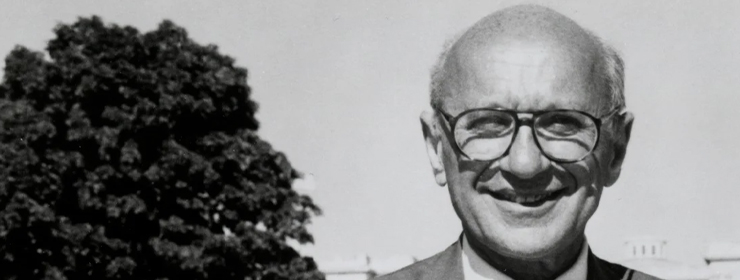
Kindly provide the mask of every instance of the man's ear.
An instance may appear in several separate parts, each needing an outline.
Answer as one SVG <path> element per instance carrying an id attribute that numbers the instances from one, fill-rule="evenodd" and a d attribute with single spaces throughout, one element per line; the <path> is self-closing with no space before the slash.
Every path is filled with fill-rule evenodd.
<path id="1" fill-rule="evenodd" d="M 621 115 L 616 117 L 620 119 L 615 122 L 616 126 L 614 130 L 613 150 L 614 156 L 609 164 L 609 178 L 606 186 L 612 186 L 617 180 L 621 172 L 621 167 L 625 157 L 628 143 L 630 139 L 632 126 L 634 121 L 634 115 L 630 112 L 626 112 Z"/>
<path id="2" fill-rule="evenodd" d="M 441 140 L 442 132 L 434 112 L 425 110 L 420 116 L 426 150 L 433 170 L 436 183 L 440 186 L 445 186 L 447 183 L 446 175 L 444 170 L 444 166 L 442 158 L 442 142 Z"/>

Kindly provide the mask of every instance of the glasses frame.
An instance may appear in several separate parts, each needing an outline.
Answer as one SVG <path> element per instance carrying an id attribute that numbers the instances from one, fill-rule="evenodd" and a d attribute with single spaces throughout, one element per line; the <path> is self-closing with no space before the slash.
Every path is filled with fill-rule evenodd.
<path id="1" fill-rule="evenodd" d="M 450 129 L 447 133 L 449 137 L 453 140 L 455 150 L 462 155 L 471 160 L 478 161 L 495 161 L 508 155 L 513 144 L 517 136 L 520 127 L 527 124 L 533 131 L 534 142 L 542 154 L 550 160 L 559 163 L 572 163 L 580 161 L 584 159 L 592 153 L 597 148 L 600 141 L 601 131 L 601 127 L 605 120 L 614 115 L 615 113 L 620 112 L 620 116 L 624 112 L 624 108 L 621 106 L 613 109 L 601 117 L 596 117 L 586 112 L 577 110 L 563 109 L 536 111 L 517 111 L 501 108 L 476 108 L 463 111 L 456 116 L 453 116 L 440 109 L 436 109 L 447 123 Z M 535 119 L 544 114 L 553 112 L 575 112 L 580 113 L 590 118 L 596 126 L 597 135 L 595 143 L 591 149 L 583 156 L 574 160 L 563 160 L 554 158 L 548 155 L 542 148 L 539 142 L 539 138 L 534 131 L 534 125 Z M 457 140 L 454 135 L 455 127 L 462 116 L 475 111 L 492 111 L 505 113 L 513 117 L 514 121 L 514 133 L 506 150 L 498 157 L 488 160 L 475 159 L 469 156 L 460 148 Z M 521 119 L 517 114 L 532 114 L 530 118 Z"/>

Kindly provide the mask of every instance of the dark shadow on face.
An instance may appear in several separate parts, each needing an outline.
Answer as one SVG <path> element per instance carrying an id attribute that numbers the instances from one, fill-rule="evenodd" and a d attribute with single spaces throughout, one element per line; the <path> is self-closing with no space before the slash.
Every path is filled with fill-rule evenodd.
<path id="1" fill-rule="evenodd" d="M 594 151 L 581 161 L 583 164 L 576 163 L 564 165 L 569 174 L 572 176 L 576 187 L 589 187 L 595 185 L 604 187 L 606 178 L 601 177 L 607 174 L 600 174 L 600 172 L 608 172 L 602 168 L 600 159 L 596 155 L 597 151 Z"/>
<path id="2" fill-rule="evenodd" d="M 477 180 L 477 183 L 489 182 L 495 178 L 497 174 L 501 173 L 501 178 L 505 180 L 513 189 L 525 189 L 533 191 L 541 191 L 547 189 L 554 179 L 557 179 L 561 182 L 568 182 L 570 175 L 566 174 L 551 167 L 531 178 L 521 178 L 510 172 L 502 170 L 496 167 L 491 169 L 490 165 L 493 163 L 490 161 L 481 161 L 461 160 L 458 165 L 460 173 L 470 172 L 479 173 Z"/>
<path id="3" fill-rule="evenodd" d="M 596 158 L 593 153 L 584 160 L 586 164 L 571 163 L 567 164 L 562 164 L 560 168 L 553 166 L 531 178 L 521 178 L 508 171 L 502 170 L 497 167 L 490 167 L 494 163 L 490 161 L 476 161 L 461 159 L 458 163 L 458 173 L 478 173 L 479 175 L 475 184 L 490 182 L 500 173 L 500 179 L 504 179 L 507 185 L 516 190 L 542 191 L 546 189 L 556 180 L 568 188 L 566 195 L 574 192 L 579 188 L 585 186 L 591 186 L 593 183 L 600 184 L 604 183 L 599 179 L 600 161 Z"/>
<path id="4" fill-rule="evenodd" d="M 550 168 L 538 174 L 531 178 L 521 178 L 511 173 L 506 171 L 500 170 L 502 176 L 508 183 L 511 186 L 515 189 L 523 189 L 537 191 L 541 191 L 546 189 L 552 182 L 555 177 L 555 172 L 553 172 L 553 168 Z M 493 177 L 489 175 L 484 176 L 486 177 L 481 176 L 481 180 L 487 177 Z M 561 182 L 562 182 L 562 178 L 558 178 Z M 488 173 L 494 173 L 493 171 Z"/>

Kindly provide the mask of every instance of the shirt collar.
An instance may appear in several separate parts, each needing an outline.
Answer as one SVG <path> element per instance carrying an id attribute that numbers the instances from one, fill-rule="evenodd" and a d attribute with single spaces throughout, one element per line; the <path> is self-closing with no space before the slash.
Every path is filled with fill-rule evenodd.
<path id="1" fill-rule="evenodd" d="M 470 247 L 466 236 L 463 235 L 462 252 L 463 280 L 487 280 L 491 279 L 496 280 L 512 280 L 512 278 L 499 271 L 490 265 L 485 261 Z M 579 256 L 573 265 L 566 271 L 554 280 L 587 280 L 588 256 L 588 245 L 584 238 L 584 240 Z"/>

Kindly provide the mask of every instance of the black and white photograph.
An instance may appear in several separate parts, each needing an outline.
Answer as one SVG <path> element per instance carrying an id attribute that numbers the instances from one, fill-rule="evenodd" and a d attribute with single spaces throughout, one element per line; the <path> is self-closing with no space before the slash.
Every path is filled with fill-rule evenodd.
<path id="1" fill-rule="evenodd" d="M 111 1 L 74 0 L 70 1 L 2 1 L 0 31 L 0 280 L 196 279 L 455 280 L 727 280 L 740 278 L 740 131 L 740 1 L 636 0 L 616 1 L 495 0 L 263 1 Z"/>

